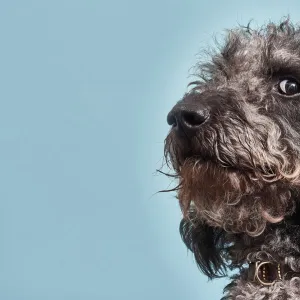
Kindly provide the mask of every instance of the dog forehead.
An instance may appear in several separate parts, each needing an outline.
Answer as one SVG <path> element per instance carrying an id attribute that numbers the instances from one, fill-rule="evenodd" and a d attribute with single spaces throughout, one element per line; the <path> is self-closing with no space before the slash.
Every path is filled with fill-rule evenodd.
<path id="1" fill-rule="evenodd" d="M 212 58 L 212 65 L 209 70 L 209 72 L 213 82 L 218 83 L 220 89 L 223 85 L 227 85 L 233 82 L 245 83 L 250 80 L 254 85 L 259 84 L 259 78 L 264 76 L 262 70 L 265 68 L 264 63 L 264 48 L 261 41 L 253 39 L 253 40 L 242 43 L 232 51 L 229 50 L 228 53 L 221 52 Z"/>
<path id="2" fill-rule="evenodd" d="M 300 32 L 295 30 L 294 34 L 289 35 L 285 33 L 274 35 L 267 34 L 263 35 L 255 34 L 251 36 L 239 36 L 238 41 L 233 41 L 229 39 L 226 46 L 223 48 L 229 47 L 233 48 L 232 57 L 226 60 L 228 67 L 232 66 L 235 67 L 240 67 L 241 70 L 245 69 L 250 71 L 262 67 L 275 66 L 287 68 L 295 65 L 300 66 Z M 237 45 L 229 45 L 234 43 Z M 249 63 L 252 66 L 249 68 Z"/>
<path id="3" fill-rule="evenodd" d="M 210 51 L 204 51 L 200 57 L 200 61 L 196 66 L 196 73 L 193 73 L 201 80 L 197 80 L 196 90 L 202 91 L 213 88 L 221 89 L 230 87 L 237 90 L 260 91 L 265 92 L 269 90 L 278 76 L 289 75 L 300 79 L 300 28 L 284 23 L 283 27 L 270 24 L 258 30 L 250 31 L 240 28 L 227 31 L 222 43 L 217 43 L 217 47 Z"/>
<path id="4" fill-rule="evenodd" d="M 295 40 L 282 39 L 278 38 L 271 41 L 269 38 L 262 36 L 258 36 L 241 40 L 234 45 L 228 46 L 234 48 L 233 51 L 227 50 L 225 46 L 223 51 L 213 59 L 217 72 L 213 72 L 213 77 L 222 77 L 227 80 L 229 79 L 239 80 L 246 79 L 245 74 L 252 78 L 258 77 L 264 78 L 270 74 L 271 70 L 291 70 L 300 67 L 300 42 Z M 242 74 L 245 75 L 241 77 Z"/>
<path id="5" fill-rule="evenodd" d="M 245 71 L 249 72 L 253 70 L 259 68 L 262 62 L 262 59 L 264 55 L 264 51 L 263 47 L 259 41 L 255 40 L 253 40 L 248 43 L 242 44 L 240 46 L 229 60 L 227 60 L 227 66 L 229 69 L 232 68 L 236 71 L 234 73 Z"/>

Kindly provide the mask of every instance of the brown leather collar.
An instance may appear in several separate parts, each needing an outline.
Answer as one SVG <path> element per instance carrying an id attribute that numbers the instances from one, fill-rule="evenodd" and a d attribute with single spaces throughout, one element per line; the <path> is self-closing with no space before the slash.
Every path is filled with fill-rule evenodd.
<path id="1" fill-rule="evenodd" d="M 300 272 L 295 272 L 287 265 L 283 263 L 274 262 L 270 261 L 257 261 L 255 262 L 250 262 L 248 272 L 248 279 L 252 281 L 262 285 L 267 286 L 273 285 L 277 281 L 283 280 L 288 280 L 294 277 L 300 277 Z"/>

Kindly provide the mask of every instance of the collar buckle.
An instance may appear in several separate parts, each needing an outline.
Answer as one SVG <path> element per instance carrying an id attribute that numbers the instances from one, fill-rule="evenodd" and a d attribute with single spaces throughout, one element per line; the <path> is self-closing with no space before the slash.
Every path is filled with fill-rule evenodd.
<path id="1" fill-rule="evenodd" d="M 269 261 L 259 261 L 255 262 L 249 263 L 249 274 L 252 278 L 252 281 L 258 282 L 262 285 L 266 286 L 270 286 L 274 284 L 277 280 L 282 280 L 282 270 L 281 265 L 282 264 Z"/>

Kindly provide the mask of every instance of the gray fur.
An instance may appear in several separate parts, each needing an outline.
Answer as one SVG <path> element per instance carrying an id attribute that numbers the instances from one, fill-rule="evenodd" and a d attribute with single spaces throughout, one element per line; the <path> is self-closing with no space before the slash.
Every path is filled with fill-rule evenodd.
<path id="1" fill-rule="evenodd" d="M 226 275 L 228 269 L 237 269 L 237 275 L 233 277 L 233 282 L 225 290 L 224 299 L 242 299 L 273 300 L 300 299 L 300 277 L 289 280 L 278 281 L 269 288 L 247 281 L 247 263 L 259 260 L 283 261 L 295 271 L 300 272 L 300 209 L 299 205 L 300 179 L 300 93 L 292 96 L 287 96 L 279 92 L 279 81 L 285 78 L 292 78 L 300 83 L 300 29 L 286 21 L 278 25 L 271 23 L 258 30 L 240 28 L 228 31 L 224 45 L 217 51 L 211 54 L 210 62 L 199 63 L 196 69 L 197 80 L 191 83 L 191 89 L 179 102 L 176 107 L 182 105 L 209 110 L 209 118 L 196 133 L 181 137 L 172 129 L 165 140 L 166 161 L 171 164 L 179 183 L 177 188 L 178 196 L 184 216 L 180 229 L 184 242 L 194 254 L 200 269 L 211 278 Z M 209 254 L 206 248 L 210 246 Z"/>

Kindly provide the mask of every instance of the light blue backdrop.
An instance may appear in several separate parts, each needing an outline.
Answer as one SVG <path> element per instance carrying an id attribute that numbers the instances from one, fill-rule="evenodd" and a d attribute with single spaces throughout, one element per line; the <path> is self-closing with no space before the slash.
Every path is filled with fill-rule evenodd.
<path id="1" fill-rule="evenodd" d="M 0 184 L 0 299 L 7 300 L 94 300 L 157 300 L 219 299 L 225 280 L 219 280 L 209 283 L 200 273 L 179 237 L 178 228 L 180 213 L 176 200 L 169 194 L 152 195 L 157 191 L 167 187 L 169 182 L 165 177 L 154 175 L 155 169 L 160 167 L 162 161 L 163 141 L 167 133 L 166 114 L 172 106 L 185 92 L 190 67 L 196 62 L 196 55 L 200 48 L 212 42 L 211 36 L 225 28 L 247 23 L 253 17 L 255 24 L 261 24 L 269 19 L 277 20 L 289 12 L 293 20 L 300 20 L 299 1 L 185 1 L 171 0 L 133 1 L 51 0 L 3 1 L 0 5 Z"/>

